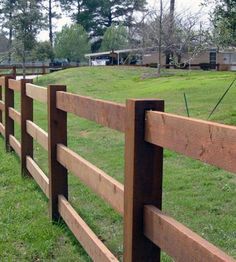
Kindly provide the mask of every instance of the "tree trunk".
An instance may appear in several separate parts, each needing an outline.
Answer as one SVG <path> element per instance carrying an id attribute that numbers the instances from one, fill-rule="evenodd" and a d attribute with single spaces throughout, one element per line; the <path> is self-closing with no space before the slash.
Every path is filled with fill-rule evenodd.
<path id="1" fill-rule="evenodd" d="M 49 11 L 48 15 L 49 23 L 49 37 L 51 48 L 53 45 L 53 36 L 52 21 L 52 0 L 49 0 Z"/>
<path id="2" fill-rule="evenodd" d="M 77 0 L 77 13 L 76 20 L 76 24 L 80 24 L 80 18 L 79 17 L 81 13 L 81 5 L 80 0 Z"/>
<path id="3" fill-rule="evenodd" d="M 23 72 L 23 79 L 27 78 L 26 77 L 26 54 L 25 49 L 24 47 L 22 60 Z"/>
<path id="4" fill-rule="evenodd" d="M 9 35 L 8 50 L 9 48 L 8 55 L 8 62 L 10 66 L 11 63 L 11 58 L 12 52 L 11 47 L 12 49 L 12 45 L 13 31 L 12 26 L 10 23 L 9 31 Z M 9 15 L 9 21 L 13 20 L 12 19 L 12 14 L 13 4 L 11 0 Z"/>
<path id="5" fill-rule="evenodd" d="M 12 46 L 12 42 L 13 32 L 12 27 L 10 27 L 9 31 L 9 35 L 8 50 L 9 48 L 8 53 L 8 64 L 10 65 L 11 64 L 11 60 L 12 50 L 11 51 Z"/>
<path id="6" fill-rule="evenodd" d="M 161 65 L 162 49 L 162 26 L 163 10 L 163 4 L 162 0 L 160 0 L 160 11 L 159 26 L 159 38 L 158 51 L 159 55 L 158 60 L 158 76 L 162 75 L 161 74 Z"/>
<path id="7" fill-rule="evenodd" d="M 170 0 L 170 5 L 169 22 L 169 35 L 170 39 L 169 39 L 170 41 L 168 45 L 171 46 L 172 42 L 173 29 L 174 23 L 174 18 L 175 4 L 175 0 Z M 173 53 L 170 51 L 169 50 L 166 54 L 166 64 L 168 64 L 169 65 L 171 60 L 171 56 L 173 56 Z M 169 68 L 169 66 L 166 67 Z"/>
<path id="8" fill-rule="evenodd" d="M 170 19 L 172 23 L 174 21 L 174 17 L 175 5 L 175 0 L 170 0 Z"/>

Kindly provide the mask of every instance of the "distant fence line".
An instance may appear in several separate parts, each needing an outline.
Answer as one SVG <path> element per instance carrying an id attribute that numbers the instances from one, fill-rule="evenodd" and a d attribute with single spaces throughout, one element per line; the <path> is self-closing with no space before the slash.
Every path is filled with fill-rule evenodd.
<path id="1" fill-rule="evenodd" d="M 65 85 L 50 85 L 46 88 L 34 85 L 31 80 L 17 80 L 10 76 L 0 78 L 0 109 L 5 115 L 5 123 L 0 113 L 0 131 L 5 140 L 5 145 L 8 152 L 14 150 L 21 160 L 21 170 L 22 176 L 33 177 L 49 200 L 50 218 L 56 221 L 62 218 L 89 255 L 95 261 L 119 261 L 89 227 L 74 209 L 68 200 L 68 179 L 67 174 L 69 170 L 124 217 L 124 261 L 131 262 L 160 261 L 160 251 L 164 251 L 177 261 L 205 261 L 209 262 L 226 261 L 235 261 L 234 259 L 196 234 L 186 227 L 162 212 L 163 148 L 167 148 L 191 157 L 235 173 L 236 169 L 235 155 L 236 139 L 236 127 L 230 126 L 164 113 L 164 100 L 127 100 L 126 105 L 81 96 L 67 92 Z M 123 185 L 70 149 L 67 144 L 67 113 L 72 113 L 79 117 L 94 121 L 100 125 L 125 133 L 125 184 Z M 33 100 L 39 101 L 47 105 L 48 123 L 48 133 L 33 122 Z M 48 152 L 49 177 L 46 176 L 35 161 L 33 154 L 33 138 Z M 19 92 L 21 101 L 21 113 L 14 109 L 14 92 Z M 21 141 L 18 141 L 14 135 L 14 126 L 15 122 L 21 126 Z M 6 89 L 2 100 L 2 88 Z"/>
<path id="2" fill-rule="evenodd" d="M 236 64 L 231 64 L 227 65 L 223 64 L 216 64 L 214 69 L 209 66 L 201 64 L 188 64 L 184 66 L 180 66 L 168 64 L 164 64 L 160 67 L 167 69 L 199 69 L 208 70 L 227 71 L 231 71 L 230 67 L 235 67 L 235 71 L 236 69 Z M 57 71 L 66 69 L 80 67 L 78 66 L 73 65 L 69 65 L 58 67 L 53 67 L 44 65 L 38 66 L 40 65 L 26 65 L 25 67 L 26 71 L 25 75 L 42 75 Z M 17 76 L 21 76 L 23 73 L 23 66 L 10 66 L 0 65 L 0 70 L 8 70 L 12 70 L 7 74 L 15 77 Z M 156 68 L 158 64 L 154 63 L 150 63 L 152 64 L 140 65 L 121 65 L 119 66 L 142 67 L 151 67 Z M 2 76 L 6 75 L 6 72 L 2 72 L 0 71 L 0 76 Z M 110 65 L 108 66 L 112 66 L 114 65 Z"/>
<path id="3" fill-rule="evenodd" d="M 58 67 L 55 67 L 43 65 L 39 66 L 40 65 L 26 65 L 25 67 L 26 71 L 26 75 L 41 75 L 48 74 L 48 73 L 60 70 L 78 67 L 79 66 L 70 65 Z M 11 72 L 9 72 L 9 75 L 14 76 L 14 77 L 19 76 L 23 74 L 23 66 L 18 65 L 16 66 L 8 66 L 0 65 L 0 70 L 7 70 L 11 70 Z M 5 72 L 1 73 L 1 71 L 0 71 L 0 75 L 6 75 L 6 73 Z"/>

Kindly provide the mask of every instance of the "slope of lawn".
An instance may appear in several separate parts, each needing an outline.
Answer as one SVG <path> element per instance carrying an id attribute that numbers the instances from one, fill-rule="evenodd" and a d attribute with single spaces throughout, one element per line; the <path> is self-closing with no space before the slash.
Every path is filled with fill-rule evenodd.
<path id="1" fill-rule="evenodd" d="M 229 72 L 172 71 L 164 72 L 165 76 L 158 78 L 147 77 L 155 73 L 155 69 L 141 68 L 110 67 L 108 68 L 79 68 L 66 70 L 41 77 L 35 80 L 36 84 L 44 86 L 51 84 L 67 84 L 68 91 L 79 94 L 124 103 L 127 98 L 157 98 L 164 99 L 166 104 L 166 111 L 179 114 L 186 115 L 183 96 L 184 91 L 187 96 L 191 116 L 206 119 L 219 98 L 236 75 Z M 164 175 L 164 210 L 169 214 L 236 258 L 236 177 L 217 168 L 209 166 L 182 156 L 178 154 L 165 150 Z M 40 192 L 34 182 L 29 180 L 22 180 L 19 176 L 20 167 L 18 162 L 13 155 L 4 156 L 2 160 L 8 168 L 5 175 L 1 176 L 3 187 L 4 183 L 9 183 L 9 188 L 1 199 L 6 198 L 1 209 L 5 211 L 0 217 L 0 222 L 5 216 L 9 216 L 4 227 L 9 234 L 9 245 L 3 245 L 0 250 L 0 259 L 3 253 L 13 257 L 17 254 L 20 259 L 36 257 L 40 260 L 49 259 L 57 261 L 56 255 L 59 251 L 59 260 L 68 261 L 68 256 L 73 261 L 90 261 L 78 244 L 63 224 L 51 225 L 47 217 L 47 201 Z M 79 118 L 69 114 L 68 125 L 68 146 L 121 182 L 123 182 L 124 172 L 124 135 Z M 70 173 L 69 178 L 69 188 L 70 200 L 75 208 L 102 240 L 117 257 L 122 258 L 122 218 L 100 199 L 84 186 Z M 233 87 L 211 119 L 215 121 L 230 124 L 236 124 L 236 87 Z M 46 109 L 45 105 L 35 102 L 35 110 L 34 114 L 35 122 L 47 131 Z M 35 159 L 47 174 L 47 155 L 39 145 L 35 144 Z M 14 203 L 12 212 L 28 217 L 20 223 L 11 218 L 11 211 L 8 207 Z M 7 165 L 5 158 L 12 158 L 11 165 Z M 21 203 L 22 211 L 17 209 L 17 200 Z M 32 221 L 34 227 L 31 232 L 28 228 Z M 168 257 L 164 255 L 162 261 L 169 261 Z M 8 181 L 14 172 L 14 181 Z M 15 194 L 14 190 L 19 191 L 21 195 Z M 21 245 L 24 251 L 20 252 Z M 2 151 L 3 141 L 0 146 Z M 22 241 L 21 235 L 25 236 Z M 38 231 L 39 237 L 36 237 Z"/>

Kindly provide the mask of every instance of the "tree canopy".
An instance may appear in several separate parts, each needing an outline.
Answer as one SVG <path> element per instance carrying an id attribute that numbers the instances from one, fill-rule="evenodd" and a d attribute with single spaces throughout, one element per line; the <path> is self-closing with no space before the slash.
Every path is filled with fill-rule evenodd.
<path id="1" fill-rule="evenodd" d="M 117 26 L 113 24 L 108 28 L 107 28 L 104 34 L 101 46 L 101 51 L 104 51 L 116 49 L 123 49 L 128 47 L 128 33 L 126 27 L 122 26 L 124 25 L 119 25 Z"/>
<path id="2" fill-rule="evenodd" d="M 107 27 L 110 27 L 113 23 L 118 24 L 122 22 L 127 26 L 132 24 L 133 14 L 135 11 L 139 11 L 143 10 L 147 0 L 81 0 L 60 0 L 62 5 L 65 10 L 69 12 L 72 18 L 77 24 L 81 24 L 90 35 L 95 36 L 102 36 Z"/>
<path id="3" fill-rule="evenodd" d="M 214 9 L 212 13 L 212 20 L 214 27 L 214 36 L 216 41 L 218 45 L 222 46 L 226 46 L 230 45 L 232 46 L 236 46 L 236 0 L 214 0 Z"/>
<path id="4" fill-rule="evenodd" d="M 56 33 L 55 44 L 55 53 L 58 58 L 66 58 L 72 61 L 80 61 L 84 59 L 84 54 L 90 52 L 90 45 L 89 41 L 88 36 L 85 30 L 81 25 L 75 24 L 74 25 L 68 26 L 64 26 L 61 32 Z"/>

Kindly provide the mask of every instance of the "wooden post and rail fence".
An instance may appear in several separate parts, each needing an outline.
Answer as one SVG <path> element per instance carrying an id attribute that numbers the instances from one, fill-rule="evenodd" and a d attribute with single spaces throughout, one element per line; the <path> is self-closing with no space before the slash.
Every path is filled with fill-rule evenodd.
<path id="1" fill-rule="evenodd" d="M 234 259 L 186 227 L 162 212 L 163 147 L 235 173 L 236 169 L 236 127 L 230 126 L 164 113 L 164 100 L 128 100 L 126 105 L 85 97 L 66 92 L 66 86 L 60 85 L 50 85 L 46 88 L 34 85 L 31 80 L 16 80 L 9 76 L 0 78 L 0 109 L 5 115 L 4 124 L 2 114 L 0 114 L 0 131 L 6 142 L 7 151 L 14 150 L 21 159 L 21 168 L 22 176 L 33 177 L 48 198 L 50 205 L 50 216 L 52 220 L 63 219 L 85 250 L 94 261 L 119 261 L 89 227 L 86 223 L 74 209 L 68 199 L 68 170 L 73 174 L 124 217 L 124 261 L 131 262 L 160 261 L 161 250 L 165 252 L 176 261 L 204 261 L 208 262 L 229 261 L 235 261 Z M 123 185 L 67 147 L 67 113 L 72 113 L 79 117 L 94 121 L 100 125 L 125 133 L 125 181 Z M 46 104 L 48 109 L 48 133 L 33 122 L 33 103 L 34 99 Z M 47 177 L 34 160 L 33 149 L 33 138 L 48 152 L 49 177 Z M 21 112 L 14 110 L 14 92 L 20 92 L 21 102 Z M 21 125 L 21 143 L 14 135 L 14 123 Z M 5 87 L 4 98 L 2 100 L 2 91 Z"/>

